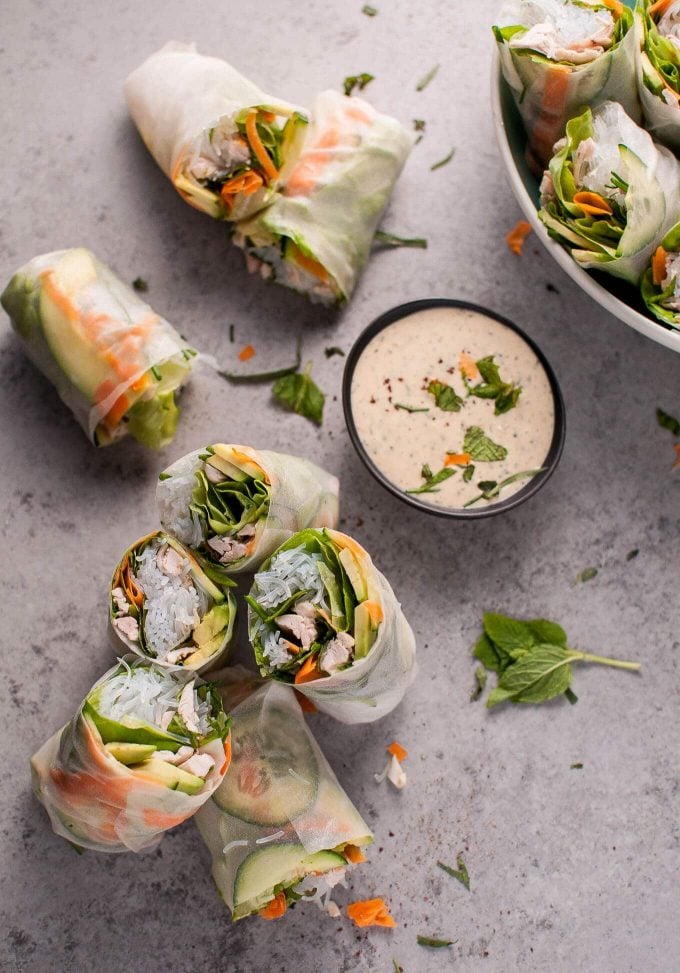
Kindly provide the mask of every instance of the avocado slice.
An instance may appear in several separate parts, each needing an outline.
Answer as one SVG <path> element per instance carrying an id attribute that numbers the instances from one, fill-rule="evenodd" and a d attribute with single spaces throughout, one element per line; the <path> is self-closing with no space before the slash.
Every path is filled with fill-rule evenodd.
<path id="1" fill-rule="evenodd" d="M 152 754 L 156 752 L 157 747 L 151 744 L 144 744 L 117 742 L 105 743 L 105 750 L 121 763 L 126 765 L 138 763 L 151 757 Z"/>
<path id="2" fill-rule="evenodd" d="M 151 758 L 136 765 L 134 769 L 144 775 L 151 778 L 172 790 L 176 790 L 189 795 L 195 795 L 201 791 L 205 783 L 203 779 L 161 759 Z"/>
<path id="3" fill-rule="evenodd" d="M 368 593 L 367 584 L 356 558 L 352 552 L 346 548 L 340 549 L 338 557 L 347 574 L 356 596 L 358 602 L 364 602 L 368 597 Z"/>
<path id="4" fill-rule="evenodd" d="M 189 744 L 189 739 L 168 733 L 153 725 L 129 716 L 122 717 L 120 721 L 112 720 L 100 714 L 96 708 L 99 694 L 95 693 L 84 702 L 83 713 L 91 719 L 99 733 L 104 743 L 126 743 L 152 745 L 156 748 L 169 750 L 175 752 L 183 745 Z"/>
<path id="5" fill-rule="evenodd" d="M 197 625 L 192 634 L 193 639 L 197 646 L 202 647 L 212 641 L 218 636 L 223 639 L 224 633 L 224 629 L 228 627 L 231 616 L 231 605 L 222 603 L 214 606 L 204 617 L 202 621 Z"/>
<path id="6" fill-rule="evenodd" d="M 376 640 L 377 634 L 383 615 L 381 607 L 377 602 L 365 601 L 355 608 L 354 623 L 354 634 L 355 640 L 354 655 L 357 660 L 366 656 Z"/>
<path id="7" fill-rule="evenodd" d="M 230 452 L 224 444 L 213 444 L 214 454 L 208 462 L 220 469 L 235 480 L 240 481 L 248 477 L 259 480 L 264 479 L 264 473 L 259 465 L 245 457 L 240 461 L 238 465 L 230 458 Z M 218 460 L 228 468 L 224 468 L 214 461 Z"/>
<path id="8" fill-rule="evenodd" d="M 195 670 L 207 663 L 216 651 L 220 649 L 225 637 L 225 631 L 224 630 L 201 646 L 193 653 L 189 656 L 184 658 L 182 664 L 185 669 Z"/>
<path id="9" fill-rule="evenodd" d="M 188 550 L 172 537 L 164 534 L 162 537 L 163 541 L 173 548 L 182 558 L 189 560 L 191 572 L 197 582 L 215 602 L 224 602 L 225 596 L 223 593 L 211 580 L 201 568 L 196 560 Z"/>

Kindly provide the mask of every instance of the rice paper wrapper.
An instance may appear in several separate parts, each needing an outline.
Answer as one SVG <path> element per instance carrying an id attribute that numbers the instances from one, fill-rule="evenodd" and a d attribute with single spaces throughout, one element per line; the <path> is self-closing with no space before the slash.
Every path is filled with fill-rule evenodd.
<path id="1" fill-rule="evenodd" d="M 51 252 L 34 258 L 16 271 L 2 295 L 2 303 L 29 358 L 53 385 L 93 444 L 105 445 L 132 430 L 137 439 L 158 448 L 167 445 L 174 434 L 176 420 L 161 430 L 137 431 L 130 412 L 137 403 L 174 392 L 187 380 L 196 351 L 159 315 L 88 250 L 81 248 Z"/>
<path id="2" fill-rule="evenodd" d="M 554 143 L 563 135 L 567 121 L 582 112 L 585 107 L 595 107 L 609 100 L 617 100 L 634 121 L 640 121 L 640 107 L 637 90 L 636 67 L 639 45 L 639 34 L 635 27 L 632 11 L 624 8 L 625 33 L 620 41 L 593 60 L 582 64 L 570 64 L 559 61 L 551 61 L 530 51 L 513 49 L 503 31 L 522 23 L 524 3 L 519 0 L 509 0 L 502 8 L 494 30 L 502 74 L 511 91 L 527 132 L 530 149 L 540 165 L 545 165 L 551 156 Z"/>
<path id="3" fill-rule="evenodd" d="M 396 183 L 413 145 L 413 136 L 397 120 L 377 111 L 366 101 L 329 90 L 317 95 L 310 124 L 299 159 L 289 175 L 283 190 L 270 207 L 252 221 L 237 226 L 236 241 L 256 257 L 266 254 L 267 241 L 273 237 L 276 243 L 282 238 L 290 240 L 308 257 L 320 264 L 331 277 L 335 300 L 345 300 L 349 298 L 369 257 L 374 236 Z"/>
<path id="4" fill-rule="evenodd" d="M 229 760 L 225 758 L 225 745 L 218 739 L 204 746 L 201 751 L 212 755 L 215 763 L 200 794 L 189 795 L 147 778 L 143 779 L 105 750 L 101 736 L 91 717 L 83 711 L 84 702 L 71 721 L 48 740 L 30 760 L 34 793 L 46 809 L 54 832 L 79 848 L 110 853 L 151 851 L 158 846 L 165 832 L 193 816 L 219 786 L 229 766 Z M 116 665 L 100 679 L 91 692 L 119 669 Z"/>
<path id="5" fill-rule="evenodd" d="M 675 75 L 675 87 L 680 87 L 677 64 L 680 60 L 680 51 L 674 51 L 674 61 L 665 61 L 663 47 L 671 43 L 660 36 L 652 19 L 647 13 L 650 4 L 649 0 L 643 0 L 642 9 L 638 8 L 636 15 L 636 24 L 641 43 L 638 47 L 638 56 L 636 60 L 636 73 L 639 97 L 641 102 L 645 128 L 651 133 L 653 137 L 677 153 L 680 149 L 680 109 L 679 98 L 670 91 L 665 83 L 659 66 L 664 60 L 670 76 Z"/>
<path id="6" fill-rule="evenodd" d="M 680 329 L 680 295 L 677 288 L 678 276 L 680 269 L 680 232 L 680 221 L 672 227 L 661 241 L 660 246 L 664 252 L 660 254 L 664 271 L 663 276 L 658 275 L 656 284 L 653 264 L 646 269 L 642 277 L 640 288 L 642 298 L 651 314 L 668 328 Z"/>
<path id="7" fill-rule="evenodd" d="M 212 874 L 221 896 L 237 919 L 239 908 L 238 893 L 241 867 L 250 857 L 279 846 L 300 845 L 308 855 L 340 848 L 347 844 L 362 846 L 374 840 L 371 831 L 342 788 L 308 727 L 292 689 L 269 682 L 231 711 L 234 752 L 233 776 L 230 788 L 219 788 L 194 819 L 212 855 Z M 273 872 L 268 876 L 272 889 L 284 879 Z"/>
<path id="8" fill-rule="evenodd" d="M 236 451 L 254 462 L 265 472 L 270 488 L 269 511 L 258 521 L 250 552 L 233 565 L 226 566 L 229 573 L 234 574 L 256 570 L 271 553 L 294 533 L 308 526 L 336 526 L 339 518 L 338 479 L 305 458 L 240 445 L 230 446 L 224 448 Z M 191 547 L 198 547 L 205 539 L 205 532 L 200 529 L 189 510 L 189 502 L 196 482 L 195 474 L 202 466 L 201 455 L 204 450 L 196 450 L 178 460 L 162 473 L 156 491 L 156 500 L 163 528 Z"/>

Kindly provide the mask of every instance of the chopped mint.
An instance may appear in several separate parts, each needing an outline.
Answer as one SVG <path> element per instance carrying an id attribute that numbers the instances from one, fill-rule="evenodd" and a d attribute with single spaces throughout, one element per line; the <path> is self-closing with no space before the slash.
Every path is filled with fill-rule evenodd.
<path id="1" fill-rule="evenodd" d="M 443 468 L 438 473 L 434 474 L 428 464 L 423 464 L 421 471 L 421 475 L 425 482 L 424 484 L 417 488 L 409 489 L 405 491 L 408 494 L 417 494 L 431 492 L 439 492 L 435 487 L 440 483 L 453 476 L 456 471 L 450 468 Z"/>
<path id="2" fill-rule="evenodd" d="M 595 578 L 598 574 L 598 569 L 594 567 L 587 567 L 581 571 L 577 577 L 577 582 L 587 582 Z"/>
<path id="3" fill-rule="evenodd" d="M 466 431 L 463 446 L 463 452 L 467 453 L 475 460 L 479 462 L 493 462 L 505 459 L 508 453 L 507 448 L 492 441 L 479 426 L 471 426 Z M 485 481 L 484 486 L 480 483 L 480 489 L 484 490 L 493 489 L 497 484 Z"/>
<path id="4" fill-rule="evenodd" d="M 433 948 L 440 948 L 452 946 L 457 941 L 441 939 L 422 935 L 417 935 L 417 943 L 422 946 Z"/>
<path id="5" fill-rule="evenodd" d="M 351 96 L 355 88 L 358 88 L 361 92 L 374 78 L 374 76 L 368 73 L 364 72 L 355 76 L 349 76 L 344 79 L 343 86 L 345 95 Z"/>
<path id="6" fill-rule="evenodd" d="M 343 349 L 337 346 L 333 346 L 325 348 L 325 354 L 326 358 L 330 358 L 337 355 L 345 357 L 345 353 Z"/>
<path id="7" fill-rule="evenodd" d="M 362 13 L 369 17 L 375 17 L 378 13 L 378 9 L 370 5 L 367 4 L 362 7 Z"/>
<path id="8" fill-rule="evenodd" d="M 140 277 L 136 277 L 132 284 L 133 289 L 138 292 L 148 292 L 148 284 L 146 280 Z"/>
<path id="9" fill-rule="evenodd" d="M 457 869 L 454 868 L 439 861 L 437 861 L 437 865 L 448 874 L 462 883 L 469 892 L 470 888 L 470 883 L 468 870 L 460 853 L 457 857 Z"/>
<path id="10" fill-rule="evenodd" d="M 318 425 L 322 425 L 325 395 L 318 387 L 311 377 L 312 364 L 310 361 L 303 372 L 297 372 L 280 377 L 274 384 L 272 388 L 272 394 L 280 405 L 308 419 Z"/>
<path id="11" fill-rule="evenodd" d="M 428 412 L 430 411 L 428 407 L 420 407 L 410 406 L 406 404 L 399 403 L 395 403 L 394 406 L 395 409 L 406 411 L 410 413 L 415 413 Z"/>
<path id="12" fill-rule="evenodd" d="M 680 437 L 680 421 L 673 416 L 665 412 L 661 408 L 657 408 L 656 413 L 657 421 L 660 426 L 669 430 L 675 437 Z"/>
<path id="13" fill-rule="evenodd" d="M 441 65 L 437 64 L 417 83 L 415 90 L 419 92 L 424 90 L 434 78 L 437 74 L 440 66 Z"/>
<path id="14" fill-rule="evenodd" d="M 434 396 L 437 407 L 444 411 L 455 412 L 459 411 L 464 403 L 462 398 L 456 394 L 452 387 L 438 380 L 432 380 L 427 387 L 427 391 Z"/>
<path id="15" fill-rule="evenodd" d="M 430 171 L 434 171 L 446 165 L 453 159 L 455 152 L 455 148 L 452 148 L 448 155 L 439 161 L 430 166 Z"/>
<path id="16" fill-rule="evenodd" d="M 377 230 L 374 236 L 373 243 L 373 249 L 388 248 L 412 248 L 427 249 L 428 243 L 426 238 L 404 238 L 383 231 Z"/>

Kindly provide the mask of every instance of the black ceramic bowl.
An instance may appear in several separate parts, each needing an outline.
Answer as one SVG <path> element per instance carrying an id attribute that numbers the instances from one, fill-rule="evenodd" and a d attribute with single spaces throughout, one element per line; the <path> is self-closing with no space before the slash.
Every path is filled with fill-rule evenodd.
<path id="1" fill-rule="evenodd" d="M 343 407 L 350 438 L 360 458 L 369 471 L 382 486 L 407 504 L 429 514 L 456 520 L 473 520 L 496 515 L 515 508 L 538 492 L 555 470 L 562 454 L 566 431 L 565 408 L 560 388 L 553 369 L 538 346 L 515 324 L 497 313 L 481 306 L 468 302 L 444 298 L 432 298 L 402 304 L 383 313 L 362 332 L 349 353 L 343 374 Z M 439 507 L 425 503 L 416 496 L 404 492 L 386 477 L 367 452 L 359 436 L 353 416 L 351 400 L 351 389 L 355 368 L 365 348 L 377 333 L 399 320 L 416 312 L 440 307 L 452 307 L 475 311 L 495 320 L 516 332 L 532 350 L 541 364 L 549 380 L 554 402 L 554 429 L 550 447 L 543 464 L 544 469 L 529 480 L 526 485 L 506 499 L 478 508 L 451 508 Z"/>

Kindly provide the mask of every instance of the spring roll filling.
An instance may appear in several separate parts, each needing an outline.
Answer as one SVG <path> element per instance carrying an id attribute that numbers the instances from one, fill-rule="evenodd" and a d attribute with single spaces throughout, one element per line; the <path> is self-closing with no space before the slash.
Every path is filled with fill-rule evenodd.
<path id="1" fill-rule="evenodd" d="M 308 255 L 290 239 L 283 236 L 279 237 L 259 227 L 251 238 L 241 230 L 237 230 L 233 239 L 235 244 L 244 250 L 247 269 L 252 273 L 258 273 L 265 280 L 271 280 L 306 296 L 314 303 L 331 304 L 343 298 L 337 284 L 320 262 Z"/>
<path id="2" fill-rule="evenodd" d="M 613 12 L 597 0 L 520 0 L 517 9 L 513 11 L 518 28 L 509 41 L 510 49 L 534 51 L 552 61 L 584 64 L 596 59 L 612 46 L 615 40 L 614 36 L 616 21 Z"/>

